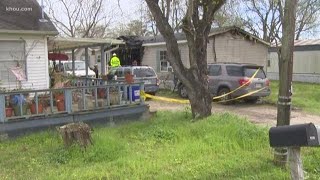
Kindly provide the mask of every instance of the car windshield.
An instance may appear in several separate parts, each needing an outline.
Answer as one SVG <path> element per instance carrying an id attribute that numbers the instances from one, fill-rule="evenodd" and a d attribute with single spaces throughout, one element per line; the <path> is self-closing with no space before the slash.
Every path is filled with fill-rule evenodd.
<path id="1" fill-rule="evenodd" d="M 133 70 L 133 75 L 135 75 L 137 77 L 152 77 L 156 76 L 156 75 L 153 69 L 151 68 L 137 68 Z"/>
<path id="2" fill-rule="evenodd" d="M 259 69 L 259 70 L 255 77 L 255 78 L 259 78 L 263 79 L 266 78 L 265 74 L 263 70 L 263 69 L 260 68 L 260 70 L 259 67 L 244 67 L 244 73 L 246 77 L 252 77 L 256 71 Z"/>
<path id="3" fill-rule="evenodd" d="M 85 70 L 85 62 L 75 62 L 75 70 Z M 66 62 L 68 63 L 64 63 L 65 69 L 67 71 L 72 71 L 72 62 Z"/>

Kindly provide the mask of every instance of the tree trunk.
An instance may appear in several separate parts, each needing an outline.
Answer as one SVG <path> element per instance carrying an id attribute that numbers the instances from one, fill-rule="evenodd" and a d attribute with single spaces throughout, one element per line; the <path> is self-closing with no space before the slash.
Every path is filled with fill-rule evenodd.
<path id="1" fill-rule="evenodd" d="M 93 144 L 92 142 L 91 131 L 92 131 L 90 126 L 84 123 L 80 122 L 81 123 L 72 123 L 62 126 L 58 128 L 57 129 L 61 135 L 64 143 L 65 147 L 68 147 L 74 143 L 78 143 L 84 149 Z"/>
<path id="2" fill-rule="evenodd" d="M 161 10 L 158 0 L 145 0 L 156 22 L 157 28 L 164 38 L 166 43 L 167 51 L 167 57 L 178 79 L 183 83 L 187 90 L 191 106 L 192 112 L 194 118 L 202 118 L 211 115 L 212 99 L 208 87 L 207 52 L 208 37 L 215 14 L 225 2 L 225 0 L 207 1 L 198 1 L 188 0 L 187 12 L 182 23 L 182 28 L 187 38 L 189 50 L 190 69 L 186 68 L 182 62 L 178 44 L 173 29 L 168 21 L 165 13 Z"/>
<path id="3" fill-rule="evenodd" d="M 206 88 L 192 87 L 194 89 L 191 89 L 191 94 L 189 98 L 191 106 L 192 112 L 193 117 L 197 119 L 200 118 L 200 119 L 211 115 L 212 102 L 212 98 L 210 94 Z M 193 84 L 197 84 L 195 81 Z"/>
<path id="4" fill-rule="evenodd" d="M 297 0 L 286 0 L 284 9 L 283 30 L 283 34 L 280 52 L 279 67 L 279 80 L 280 78 L 279 87 L 278 107 L 277 116 L 277 126 L 290 125 L 291 101 L 292 69 L 293 71 L 293 52 L 295 32 L 295 26 L 296 8 Z M 285 149 L 283 148 L 276 148 L 275 151 L 274 161 L 276 165 L 285 166 L 286 162 L 284 159 L 286 159 L 287 153 L 284 153 Z"/>

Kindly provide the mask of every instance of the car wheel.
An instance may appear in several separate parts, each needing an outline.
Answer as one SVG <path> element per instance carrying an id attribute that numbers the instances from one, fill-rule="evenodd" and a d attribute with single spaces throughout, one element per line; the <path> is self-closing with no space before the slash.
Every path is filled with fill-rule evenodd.
<path id="1" fill-rule="evenodd" d="M 245 99 L 243 100 L 247 103 L 253 104 L 258 103 L 256 102 L 260 99 L 258 98 L 251 98 L 249 99 Z"/>
<path id="2" fill-rule="evenodd" d="M 231 95 L 229 95 L 231 94 L 227 95 L 223 97 L 222 97 L 218 100 L 221 101 L 221 104 L 225 104 L 227 105 L 232 103 L 232 101 L 227 101 L 231 99 Z M 219 88 L 218 95 L 219 96 L 226 94 L 230 92 L 230 89 L 228 88 L 221 88 L 220 90 Z"/>
<path id="3" fill-rule="evenodd" d="M 178 93 L 180 97 L 185 98 L 189 97 L 188 96 L 187 91 L 184 85 L 180 85 L 178 89 Z"/>

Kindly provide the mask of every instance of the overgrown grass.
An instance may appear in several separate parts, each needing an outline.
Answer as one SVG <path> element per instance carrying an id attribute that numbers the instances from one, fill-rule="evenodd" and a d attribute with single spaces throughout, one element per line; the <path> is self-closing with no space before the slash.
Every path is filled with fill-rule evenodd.
<path id="1" fill-rule="evenodd" d="M 131 123 L 113 128 L 95 128 L 93 133 L 94 145 L 82 152 L 76 145 L 65 150 L 59 137 L 56 132 L 44 132 L 13 140 L 0 143 L 1 156 L 0 161 L 0 179 L 196 179 L 290 179 L 288 170 L 275 167 L 272 162 L 273 155 L 268 143 L 268 136 L 267 129 L 253 125 L 245 120 L 229 114 L 219 114 L 197 122 L 191 122 L 190 112 L 158 112 L 152 120 Z M 320 167 L 320 149 L 310 149 L 304 149 L 304 165 L 310 179 L 319 179 Z"/>
<path id="2" fill-rule="evenodd" d="M 292 103 L 294 107 L 297 107 L 309 112 L 317 114 L 320 114 L 320 93 L 319 88 L 320 90 L 320 84 L 304 83 L 297 82 L 293 82 L 293 90 Z M 272 93 L 266 100 L 274 104 L 276 104 L 278 96 L 279 85 L 279 81 L 272 81 L 271 84 Z"/>

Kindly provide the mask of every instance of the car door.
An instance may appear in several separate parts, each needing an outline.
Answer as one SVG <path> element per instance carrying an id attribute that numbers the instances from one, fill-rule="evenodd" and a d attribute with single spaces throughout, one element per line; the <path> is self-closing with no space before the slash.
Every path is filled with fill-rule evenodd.
<path id="1" fill-rule="evenodd" d="M 208 68 L 208 74 L 209 72 L 208 81 L 209 89 L 211 93 L 211 94 L 215 95 L 218 89 L 217 89 L 220 82 L 221 81 L 222 69 L 221 65 L 209 65 Z"/>

